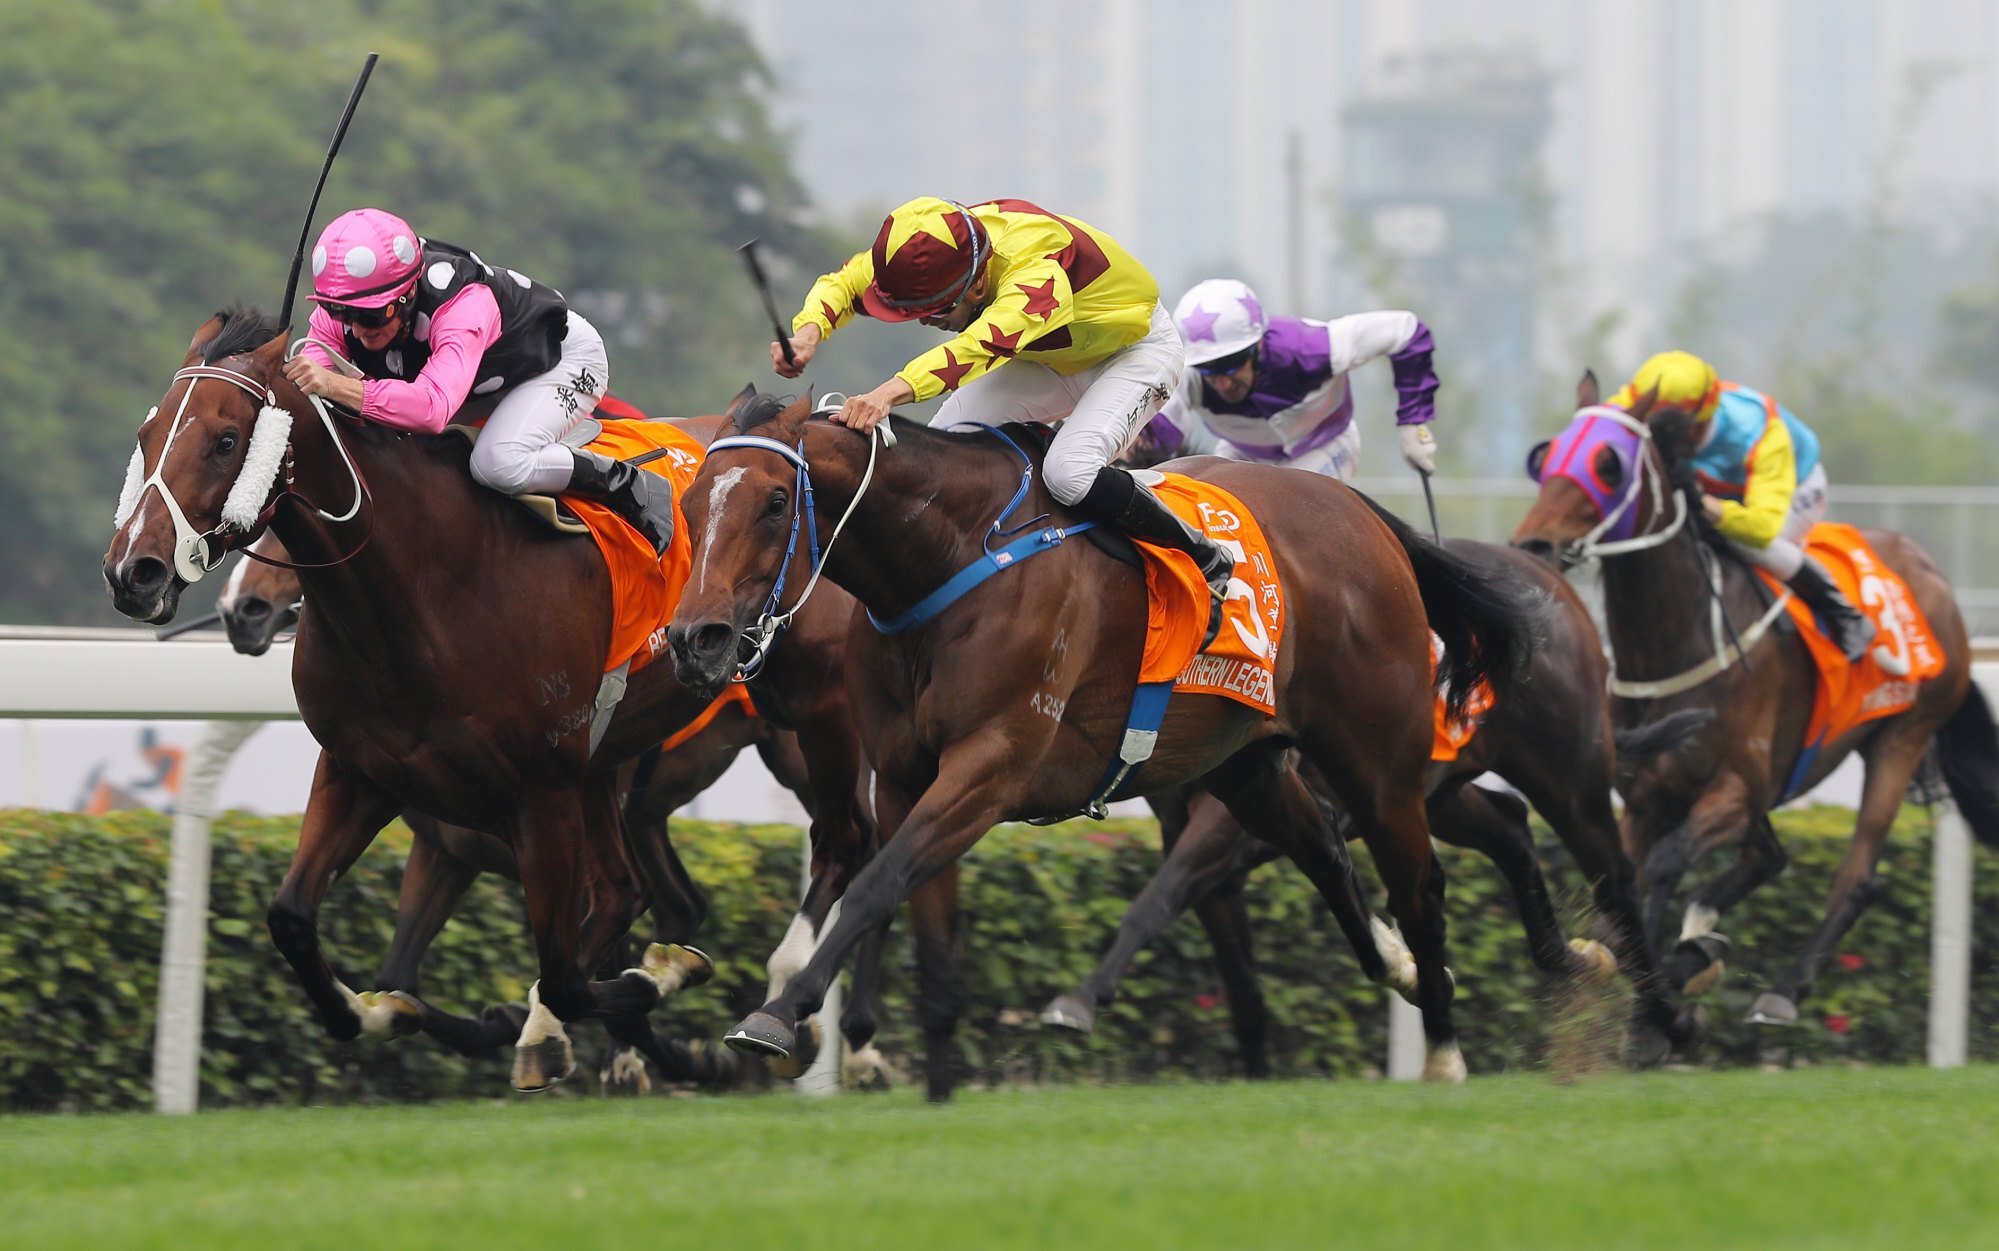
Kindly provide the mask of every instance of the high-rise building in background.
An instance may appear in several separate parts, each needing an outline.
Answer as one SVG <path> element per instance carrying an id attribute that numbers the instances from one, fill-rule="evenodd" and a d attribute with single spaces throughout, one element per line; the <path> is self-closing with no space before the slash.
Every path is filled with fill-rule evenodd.
<path id="1" fill-rule="evenodd" d="M 978 6 L 911 0 L 734 0 L 725 9 L 744 20 L 780 75 L 782 117 L 797 131 L 799 168 L 823 206 L 840 216 L 884 208 L 911 195 L 1022 196 L 1083 217 L 1121 237 L 1155 270 L 1170 298 L 1197 279 L 1228 272 L 1254 283 L 1274 309 L 1326 317 L 1357 298 L 1370 259 L 1342 253 L 1338 206 L 1373 201 L 1401 158 L 1393 149 L 1348 153 L 1394 125 L 1369 112 L 1411 65 L 1516 61 L 1541 76 L 1545 123 L 1538 151 L 1560 292 L 1542 291 L 1543 322 L 1562 321 L 1537 350 L 1558 355 L 1575 326 L 1605 308 L 1627 312 L 1607 368 L 1629 365 L 1657 334 L 1683 275 L 1675 266 L 1686 245 L 1771 212 L 1865 211 L 1891 159 L 1905 209 L 1940 195 L 1999 187 L 1999 0 L 1025 0 Z M 1457 328 L 1429 309 L 1447 371 L 1459 351 L 1501 355 L 1481 342 L 1482 321 Z M 1470 309 L 1483 299 L 1467 292 L 1448 297 Z M 1427 175 L 1445 183 L 1458 174 L 1440 166 Z M 1399 228 L 1424 230 L 1420 213 Z"/>

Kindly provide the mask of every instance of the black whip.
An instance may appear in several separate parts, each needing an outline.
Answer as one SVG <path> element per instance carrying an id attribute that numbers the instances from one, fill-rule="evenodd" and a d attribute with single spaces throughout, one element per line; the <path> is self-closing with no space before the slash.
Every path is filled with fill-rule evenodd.
<path id="1" fill-rule="evenodd" d="M 369 52 L 334 132 L 316 185 L 311 197 L 287 281 L 279 317 L 279 325 L 283 331 L 288 331 L 297 287 L 317 206 L 332 165 L 380 54 Z"/>

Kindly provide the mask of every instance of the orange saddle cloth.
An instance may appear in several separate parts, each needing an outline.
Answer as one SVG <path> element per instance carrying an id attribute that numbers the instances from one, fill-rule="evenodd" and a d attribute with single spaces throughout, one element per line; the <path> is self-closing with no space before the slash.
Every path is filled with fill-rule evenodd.
<path id="1" fill-rule="evenodd" d="M 1809 752 L 1867 721 L 1899 713 L 1913 704 L 1919 684 L 1943 671 L 1944 656 L 1931 627 L 1904 580 L 1883 562 L 1857 529 L 1847 524 L 1819 523 L 1807 534 L 1807 550 L 1827 569 L 1848 599 L 1874 620 L 1879 630 L 1874 647 L 1889 649 L 1908 662 L 1909 674 L 1900 677 L 1884 672 L 1871 653 L 1854 665 L 1827 638 L 1810 609 L 1794 596 L 1786 607 L 1817 667 L 1819 677 L 1804 743 Z M 1772 573 L 1757 571 L 1777 594 L 1785 589 Z"/>
<path id="2" fill-rule="evenodd" d="M 1220 695 L 1274 716 L 1274 665 L 1285 626 L 1285 600 L 1269 545 L 1256 521 L 1238 499 L 1216 485 L 1177 474 L 1160 474 L 1143 478 L 1174 513 L 1233 553 L 1237 563 L 1217 640 L 1203 653 L 1198 649 L 1209 618 L 1210 593 L 1195 561 L 1185 553 L 1141 542 L 1135 543 L 1144 560 L 1149 602 L 1147 631 L 1139 679 L 1140 684 L 1174 680 L 1174 691 Z"/>
<path id="3" fill-rule="evenodd" d="M 1478 731 L 1483 717 L 1496 703 L 1490 684 L 1480 681 L 1466 704 L 1462 716 L 1454 719 L 1449 716 L 1447 709 L 1448 689 L 1440 687 L 1436 692 L 1433 705 L 1434 731 L 1432 758 L 1434 762 L 1455 762 L 1463 748 Z M 1433 631 L 1431 637 L 1431 670 L 1433 678 L 1444 656 L 1444 644 Z"/>
<path id="4" fill-rule="evenodd" d="M 630 660 L 633 674 L 655 659 L 664 648 L 665 632 L 691 570 L 692 545 L 679 500 L 705 460 L 703 444 L 664 421 L 606 420 L 601 434 L 584 446 L 587 450 L 622 461 L 656 450 L 664 453 L 641 467 L 672 483 L 676 502 L 674 538 L 664 556 L 656 556 L 650 543 L 606 505 L 570 495 L 561 496 L 563 504 L 586 524 L 605 561 L 612 588 L 612 627 L 610 645 L 604 668 L 608 672 Z"/>

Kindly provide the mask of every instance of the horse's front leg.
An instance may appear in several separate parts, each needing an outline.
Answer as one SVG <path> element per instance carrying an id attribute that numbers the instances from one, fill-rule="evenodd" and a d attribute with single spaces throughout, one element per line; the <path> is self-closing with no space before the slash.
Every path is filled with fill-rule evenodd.
<path id="1" fill-rule="evenodd" d="M 682 947 L 649 946 L 644 963 L 613 980 L 592 983 L 588 977 L 626 934 L 644 901 L 622 853 L 622 813 L 611 778 L 594 776 L 577 787 L 544 786 L 525 793 L 517 815 L 514 841 L 531 930 L 537 946 L 541 977 L 529 992 L 529 1014 L 516 1044 L 514 1087 L 524 1091 L 544 1090 L 574 1071 L 574 1055 L 564 1025 L 587 1016 L 642 1016 L 673 990 L 705 980 L 713 972 L 705 957 Z"/>
<path id="2" fill-rule="evenodd" d="M 342 767 L 328 752 L 321 751 L 294 859 L 268 911 L 267 922 L 274 942 L 295 971 L 330 1035 L 344 1042 L 361 1035 L 370 1007 L 338 978 L 326 960 L 317 931 L 317 913 L 331 884 L 349 869 L 401 806 L 398 800 L 369 779 Z"/>
<path id="3" fill-rule="evenodd" d="M 1668 985 L 1696 996 L 1714 987 L 1724 971 L 1727 940 L 1712 930 L 1718 916 L 1690 914 L 1680 940 L 1669 954 L 1665 949 L 1665 933 L 1671 900 L 1682 878 L 1694 863 L 1708 851 L 1740 840 L 1748 831 L 1756 814 L 1752 811 L 1747 784 L 1736 774 L 1725 774 L 1697 799 L 1683 824 L 1651 846 L 1642 865 L 1647 940 L 1660 956 L 1660 970 Z"/>
<path id="4" fill-rule="evenodd" d="M 1006 741 L 990 735 L 975 743 L 958 743 L 942 758 L 937 778 L 922 794 L 876 856 L 855 876 L 838 914 L 804 967 L 776 996 L 732 1030 L 725 1041 L 748 1054 L 787 1057 L 797 1052 L 796 1024 L 820 1008 L 825 991 L 862 935 L 887 922 L 917 888 L 965 853 L 1005 811 L 1014 773 Z M 884 815 L 903 804 L 886 777 L 877 780 Z"/>

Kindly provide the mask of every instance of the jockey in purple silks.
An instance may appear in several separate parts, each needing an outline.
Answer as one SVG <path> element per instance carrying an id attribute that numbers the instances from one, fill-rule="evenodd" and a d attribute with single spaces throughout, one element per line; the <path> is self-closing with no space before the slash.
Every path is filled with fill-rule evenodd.
<path id="1" fill-rule="evenodd" d="M 564 444 L 561 439 L 590 416 L 607 385 L 608 361 L 602 338 L 590 323 L 569 307 L 561 293 L 514 270 L 494 267 L 469 250 L 419 236 L 400 217 L 369 207 L 345 212 L 325 228 L 312 255 L 314 289 L 308 337 L 284 372 L 302 391 L 344 404 L 365 420 L 417 433 L 438 434 L 455 418 L 488 416 L 470 459 L 471 475 L 502 494 L 569 493 L 605 504 L 663 551 L 672 538 L 674 501 L 671 488 L 660 476 Z M 336 371 L 329 346 L 357 368 L 359 379 Z"/>
<path id="2" fill-rule="evenodd" d="M 1350 315 L 1330 321 L 1266 316 L 1253 290 L 1234 279 L 1209 279 L 1190 289 L 1177 304 L 1174 316 L 1187 342 L 1186 366 L 1174 395 L 1142 431 L 1142 440 L 1152 451 L 1173 455 L 1213 454 L 1239 460 L 1289 466 L 1345 480 L 1354 475 L 1360 443 L 1347 374 L 1362 363 L 1387 355 L 1398 394 L 1398 433 L 1403 459 L 1424 475 L 1434 471 L 1436 444 L 1430 429 L 1438 380 L 1432 366 L 1433 342 L 1428 328 L 1410 311 L 1380 311 Z"/>

